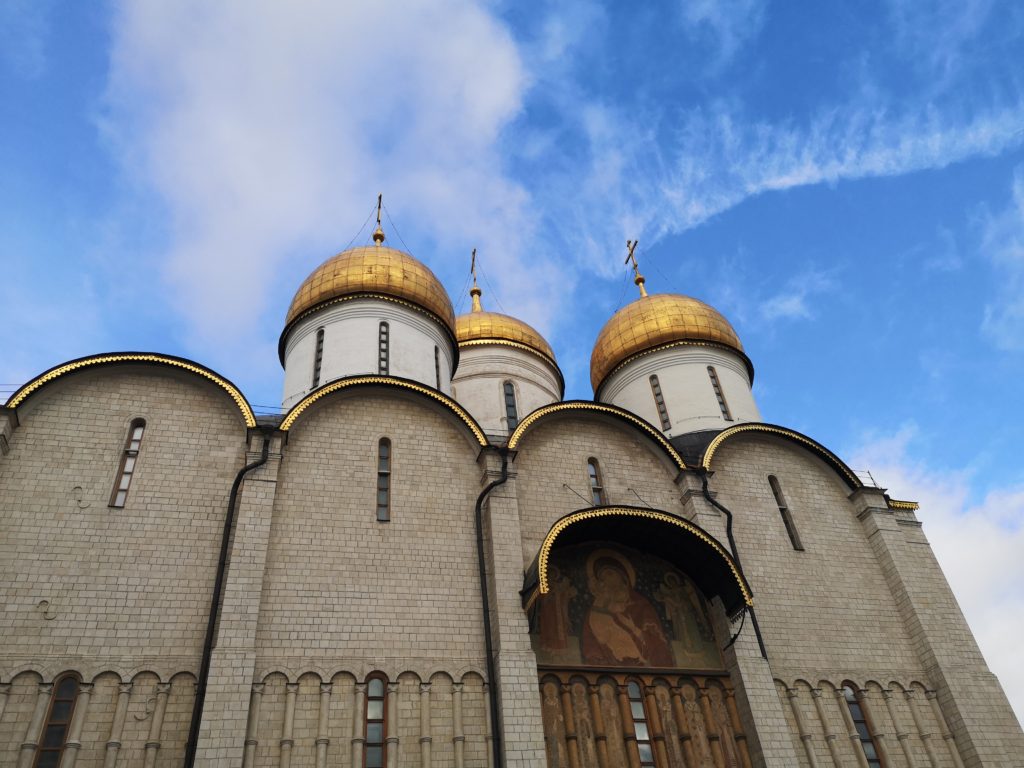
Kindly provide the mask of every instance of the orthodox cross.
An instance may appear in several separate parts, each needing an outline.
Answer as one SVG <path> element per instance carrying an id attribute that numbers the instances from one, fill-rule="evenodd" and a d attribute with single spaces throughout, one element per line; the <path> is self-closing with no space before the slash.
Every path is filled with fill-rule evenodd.
<path id="1" fill-rule="evenodd" d="M 376 219 L 377 223 L 377 227 L 373 234 L 373 241 L 379 246 L 385 241 L 385 235 L 382 228 L 381 223 L 382 197 L 382 193 L 378 193 L 377 211 L 377 215 Z"/>
<path id="2" fill-rule="evenodd" d="M 640 273 L 635 255 L 635 250 L 638 244 L 638 240 L 627 240 L 628 255 L 624 263 L 632 262 L 632 269 L 634 273 L 634 282 L 638 287 L 643 298 L 648 295 L 644 285 L 645 279 Z"/>

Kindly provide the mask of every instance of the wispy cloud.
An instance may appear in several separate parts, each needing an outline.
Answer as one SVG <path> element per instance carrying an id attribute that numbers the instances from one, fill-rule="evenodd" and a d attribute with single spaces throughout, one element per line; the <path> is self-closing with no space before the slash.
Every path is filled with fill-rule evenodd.
<path id="1" fill-rule="evenodd" d="M 867 437 L 861 446 L 850 454 L 852 465 L 869 468 L 876 479 L 889 488 L 895 497 L 920 501 L 919 519 L 992 671 L 997 674 L 1019 719 L 1024 720 L 1024 668 L 1019 663 L 1018 639 L 1024 631 L 1024 598 L 1017 587 L 1024 579 L 1024 561 L 1019 557 L 1024 545 L 1024 486 L 993 489 L 980 499 L 973 493 L 970 473 L 961 469 L 935 468 L 913 458 L 917 429 L 911 425 L 893 433 Z"/>
<path id="2" fill-rule="evenodd" d="M 717 49 L 716 64 L 725 63 L 733 57 L 742 44 L 756 35 L 763 22 L 766 4 L 763 0 L 683 0 L 681 10 L 684 23 L 691 35 L 710 34 Z"/>
<path id="3" fill-rule="evenodd" d="M 990 260 L 997 278 L 995 300 L 986 305 L 982 330 L 999 348 L 1018 351 L 1024 350 L 1024 165 L 1017 168 L 1014 174 L 1010 201 L 1005 209 L 995 214 L 990 214 L 984 219 L 981 246 L 982 255 Z"/>
<path id="4" fill-rule="evenodd" d="M 759 309 L 762 318 L 768 321 L 783 319 L 808 319 L 813 317 L 814 313 L 809 301 L 811 297 L 831 291 L 835 286 L 835 282 L 828 274 L 818 271 L 807 271 L 788 281 L 784 290 L 772 296 L 761 303 Z"/>

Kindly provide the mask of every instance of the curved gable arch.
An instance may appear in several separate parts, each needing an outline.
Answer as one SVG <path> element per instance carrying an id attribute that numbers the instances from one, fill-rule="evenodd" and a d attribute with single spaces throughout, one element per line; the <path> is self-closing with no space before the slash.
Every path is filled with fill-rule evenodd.
<path id="1" fill-rule="evenodd" d="M 610 416 L 642 434 L 657 445 L 681 471 L 687 469 L 683 459 L 663 434 L 647 421 L 626 410 L 605 404 L 586 401 L 568 401 L 541 407 L 533 411 L 522 420 L 509 438 L 508 447 L 513 450 L 517 449 L 524 436 L 530 429 L 549 417 L 569 413 L 580 415 L 598 413 Z"/>
<path id="2" fill-rule="evenodd" d="M 293 406 L 285 416 L 279 428 L 286 433 L 293 427 L 307 409 L 322 398 L 336 392 L 364 387 L 385 387 L 415 393 L 441 405 L 452 413 L 472 434 L 476 442 L 482 447 L 487 447 L 489 443 L 482 429 L 472 416 L 455 401 L 440 391 L 429 388 L 410 380 L 398 377 L 373 375 L 349 377 L 333 381 L 312 392 Z"/>
<path id="3" fill-rule="evenodd" d="M 256 420 L 252 408 L 243 394 L 232 382 L 208 368 L 188 359 L 163 354 L 135 352 L 122 352 L 96 355 L 76 359 L 54 367 L 41 374 L 18 389 L 8 400 L 4 407 L 8 409 L 15 409 L 27 399 L 58 378 L 95 367 L 130 364 L 154 364 L 188 372 L 213 383 L 222 389 L 232 399 L 239 410 L 246 426 L 252 428 L 256 426 Z"/>
<path id="4" fill-rule="evenodd" d="M 745 423 L 728 428 L 717 435 L 705 450 L 702 461 L 702 467 L 706 470 L 711 470 L 715 453 L 722 444 L 735 436 L 746 433 L 769 434 L 791 442 L 816 455 L 827 463 L 840 477 L 852 491 L 864 487 L 863 483 L 849 467 L 837 456 L 818 442 L 796 431 L 780 426 L 761 423 Z"/>
<path id="5" fill-rule="evenodd" d="M 653 553 L 678 566 L 691 577 L 708 597 L 720 596 L 729 615 L 734 615 L 753 602 L 751 589 L 739 567 L 722 544 L 703 528 L 676 515 L 660 510 L 626 506 L 610 506 L 581 509 L 562 517 L 552 525 L 526 575 L 526 582 L 522 594 L 527 608 L 539 596 L 549 592 L 548 573 L 551 554 L 559 548 L 593 540 L 611 541 Z"/>

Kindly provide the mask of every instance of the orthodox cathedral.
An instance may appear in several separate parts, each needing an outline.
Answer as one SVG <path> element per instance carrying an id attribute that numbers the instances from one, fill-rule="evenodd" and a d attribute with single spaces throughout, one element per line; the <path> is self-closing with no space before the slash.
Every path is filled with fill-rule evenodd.
<path id="1" fill-rule="evenodd" d="M 0 413 L 0 765 L 20 768 L 141 766 L 563 768 L 965 768 L 1024 765 L 1024 736 L 999 683 L 987 667 L 925 537 L 915 503 L 893 499 L 809 435 L 763 421 L 751 389 L 755 368 L 729 321 L 707 304 L 683 295 L 649 293 L 633 258 L 638 297 L 612 316 L 597 337 L 590 362 L 594 400 L 565 401 L 563 377 L 551 345 L 526 322 L 487 309 L 474 279 L 471 312 L 456 317 L 447 291 L 426 265 L 387 245 L 379 224 L 372 243 L 328 258 L 300 285 L 285 316 L 278 350 L 285 373 L 282 416 L 258 416 L 232 381 L 199 363 L 154 352 L 114 352 L 75 359 L 43 373 L 14 392 Z"/>

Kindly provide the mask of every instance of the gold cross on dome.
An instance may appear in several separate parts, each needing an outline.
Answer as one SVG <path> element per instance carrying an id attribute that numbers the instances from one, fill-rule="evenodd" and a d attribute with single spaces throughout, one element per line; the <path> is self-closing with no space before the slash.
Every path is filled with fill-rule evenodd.
<path id="1" fill-rule="evenodd" d="M 634 274 L 634 282 L 638 287 L 643 298 L 648 295 L 644 285 L 645 279 L 640 273 L 637 261 L 635 255 L 635 250 L 638 244 L 638 240 L 627 240 L 628 255 L 624 263 L 632 262 L 632 267 Z"/>

